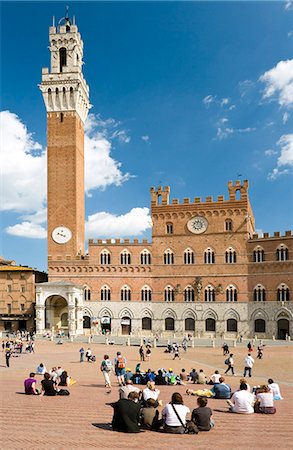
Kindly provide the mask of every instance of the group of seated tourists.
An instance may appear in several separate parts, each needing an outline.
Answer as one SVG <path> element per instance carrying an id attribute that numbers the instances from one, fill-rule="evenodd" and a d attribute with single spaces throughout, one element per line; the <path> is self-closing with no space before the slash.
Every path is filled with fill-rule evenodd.
<path id="1" fill-rule="evenodd" d="M 76 383 L 61 366 L 57 367 L 53 367 L 49 372 L 43 363 L 40 363 L 37 368 L 36 372 L 31 372 L 28 378 L 24 380 L 24 384 L 25 394 L 30 395 L 45 395 L 49 396 L 62 395 L 69 395 L 69 390 L 60 388 L 61 387 L 68 387 Z M 36 375 L 43 375 L 43 379 L 41 381 L 41 386 L 37 388 L 37 382 Z"/>

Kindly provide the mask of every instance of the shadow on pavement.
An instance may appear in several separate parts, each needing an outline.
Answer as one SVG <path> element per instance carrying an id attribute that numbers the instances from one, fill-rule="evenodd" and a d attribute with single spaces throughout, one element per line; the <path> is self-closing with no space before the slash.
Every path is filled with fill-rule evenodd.
<path id="1" fill-rule="evenodd" d="M 104 430 L 109 430 L 107 431 L 111 430 L 112 432 L 112 428 L 110 423 L 92 423 L 93 426 Z"/>

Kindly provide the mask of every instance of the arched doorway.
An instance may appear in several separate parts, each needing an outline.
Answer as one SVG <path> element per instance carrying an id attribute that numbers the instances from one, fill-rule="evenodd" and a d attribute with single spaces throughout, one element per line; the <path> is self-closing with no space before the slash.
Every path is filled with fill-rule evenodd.
<path id="1" fill-rule="evenodd" d="M 186 318 L 185 321 L 185 331 L 187 331 L 194 332 L 195 330 L 195 322 L 194 318 Z"/>
<path id="2" fill-rule="evenodd" d="M 175 329 L 175 322 L 173 318 L 169 317 L 168 316 L 165 320 L 165 331 L 174 331 Z"/>
<path id="3" fill-rule="evenodd" d="M 107 316 L 103 316 L 100 321 L 101 323 L 101 328 L 102 334 L 107 334 L 111 333 L 111 317 Z"/>
<path id="4" fill-rule="evenodd" d="M 238 331 L 238 327 L 237 320 L 232 318 L 233 319 L 228 319 L 227 322 L 227 332 L 234 332 L 234 333 Z"/>
<path id="5" fill-rule="evenodd" d="M 55 331 L 60 331 L 66 333 L 68 332 L 68 305 L 66 300 L 64 297 L 57 295 L 52 295 L 47 298 L 45 304 L 45 329 L 52 329 Z"/>
<path id="6" fill-rule="evenodd" d="M 89 316 L 85 315 L 83 317 L 83 329 L 90 329 L 91 327 L 91 318 Z"/>
<path id="7" fill-rule="evenodd" d="M 285 340 L 288 335 L 289 337 L 289 320 L 287 319 L 279 319 L 277 323 L 278 325 L 278 339 L 283 340 Z"/>
<path id="8" fill-rule="evenodd" d="M 131 318 L 126 316 L 123 316 L 121 320 L 121 331 L 122 335 L 130 335 L 131 331 Z"/>

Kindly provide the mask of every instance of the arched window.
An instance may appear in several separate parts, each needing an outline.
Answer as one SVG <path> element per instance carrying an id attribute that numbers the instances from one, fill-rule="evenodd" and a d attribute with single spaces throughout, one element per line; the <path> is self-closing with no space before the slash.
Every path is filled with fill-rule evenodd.
<path id="1" fill-rule="evenodd" d="M 226 292 L 226 301 L 229 302 L 236 302 L 237 300 L 237 289 L 232 285 L 231 285 L 227 287 Z"/>
<path id="2" fill-rule="evenodd" d="M 237 320 L 235 319 L 228 319 L 227 322 L 227 332 L 237 332 L 238 328 Z"/>
<path id="3" fill-rule="evenodd" d="M 207 318 L 205 322 L 205 328 L 206 332 L 215 332 L 216 330 L 216 323 L 215 319 L 211 318 Z"/>
<path id="4" fill-rule="evenodd" d="M 101 265 L 110 265 L 111 263 L 111 256 L 110 252 L 106 249 L 103 249 L 100 255 L 100 261 Z"/>
<path id="5" fill-rule="evenodd" d="M 254 249 L 253 254 L 253 261 L 258 263 L 259 262 L 264 262 L 264 250 L 260 247 L 258 247 Z"/>
<path id="6" fill-rule="evenodd" d="M 226 219 L 225 222 L 225 231 L 232 231 L 233 229 L 233 223 L 231 219 Z"/>
<path id="7" fill-rule="evenodd" d="M 195 328 L 195 322 L 194 318 L 186 318 L 185 321 L 185 331 L 190 331 L 194 332 Z"/>
<path id="8" fill-rule="evenodd" d="M 121 301 L 130 301 L 131 299 L 131 292 L 130 288 L 126 285 L 121 288 Z"/>
<path id="9" fill-rule="evenodd" d="M 172 286 L 167 286 L 164 290 L 164 301 L 167 302 L 173 302 L 174 300 L 174 290 Z"/>
<path id="10" fill-rule="evenodd" d="M 88 316 L 83 316 L 83 328 L 88 329 L 92 328 L 91 327 L 91 318 Z"/>
<path id="11" fill-rule="evenodd" d="M 142 330 L 152 330 L 152 319 L 149 317 L 143 317 L 142 320 Z"/>
<path id="12" fill-rule="evenodd" d="M 194 252 L 189 248 L 185 250 L 184 255 L 184 264 L 194 264 Z"/>
<path id="13" fill-rule="evenodd" d="M 174 331 L 175 327 L 175 322 L 173 318 L 168 317 L 168 318 L 165 319 L 165 330 L 168 331 Z"/>
<path id="14" fill-rule="evenodd" d="M 204 256 L 204 263 L 207 264 L 214 264 L 215 262 L 215 256 L 214 252 L 211 248 L 207 248 L 205 251 Z"/>
<path id="15" fill-rule="evenodd" d="M 290 292 L 288 286 L 284 284 L 282 284 L 278 287 L 277 292 L 277 300 L 280 301 L 289 301 L 290 299 Z"/>
<path id="16" fill-rule="evenodd" d="M 111 291 L 110 289 L 107 285 L 103 285 L 100 292 L 100 297 L 101 301 L 110 301 L 111 299 Z"/>
<path id="17" fill-rule="evenodd" d="M 262 285 L 258 284 L 254 289 L 254 301 L 259 301 L 261 302 L 266 300 L 266 293 L 265 289 Z"/>
<path id="18" fill-rule="evenodd" d="M 254 322 L 254 329 L 255 333 L 265 333 L 266 331 L 266 323 L 264 319 L 256 319 Z"/>
<path id="19" fill-rule="evenodd" d="M 281 244 L 278 248 L 276 253 L 277 261 L 287 261 L 288 259 L 289 254 L 288 253 L 288 248 L 283 244 Z"/>
<path id="20" fill-rule="evenodd" d="M 61 327 L 67 327 L 68 325 L 68 313 L 63 313 L 61 316 Z"/>
<path id="21" fill-rule="evenodd" d="M 151 263 L 151 256 L 150 252 L 146 249 L 144 249 L 140 254 L 140 261 L 142 265 L 150 265 Z"/>
<path id="22" fill-rule="evenodd" d="M 64 71 L 63 70 L 63 67 L 67 65 L 67 52 L 66 48 L 63 47 L 59 49 L 59 54 L 60 68 L 60 72 Z"/>
<path id="23" fill-rule="evenodd" d="M 236 251 L 231 247 L 230 247 L 226 250 L 225 255 L 225 261 L 227 264 L 231 264 L 236 263 Z"/>
<path id="24" fill-rule="evenodd" d="M 173 234 L 173 223 L 166 223 L 166 234 Z"/>
<path id="25" fill-rule="evenodd" d="M 194 288 L 191 286 L 187 286 L 184 290 L 184 301 L 187 302 L 194 302 L 195 298 Z"/>
<path id="26" fill-rule="evenodd" d="M 141 301 L 151 301 L 152 299 L 152 292 L 150 287 L 146 285 L 141 289 Z"/>
<path id="27" fill-rule="evenodd" d="M 205 302 L 214 302 L 215 300 L 215 290 L 213 286 L 209 285 L 205 288 L 204 294 L 205 292 Z"/>
<path id="28" fill-rule="evenodd" d="M 167 265 L 173 265 L 174 263 L 174 253 L 169 249 L 167 249 L 164 253 L 164 264 Z"/>
<path id="29" fill-rule="evenodd" d="M 120 257 L 120 263 L 123 265 L 127 265 L 131 264 L 131 255 L 129 251 L 125 249 L 121 252 Z"/>
<path id="30" fill-rule="evenodd" d="M 84 290 L 84 300 L 86 301 L 90 301 L 91 299 L 91 292 L 89 288 L 87 287 L 85 287 Z"/>

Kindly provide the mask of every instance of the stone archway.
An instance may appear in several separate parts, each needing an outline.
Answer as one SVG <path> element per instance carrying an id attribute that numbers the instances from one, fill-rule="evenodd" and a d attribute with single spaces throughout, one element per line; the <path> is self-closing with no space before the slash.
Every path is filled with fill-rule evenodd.
<path id="1" fill-rule="evenodd" d="M 68 305 L 67 300 L 63 297 L 59 295 L 52 295 L 47 297 L 45 303 L 45 328 L 56 332 L 63 332 L 68 335 Z"/>
<path id="2" fill-rule="evenodd" d="M 290 323 L 288 319 L 286 318 L 280 318 L 277 322 L 278 332 L 277 337 L 278 335 L 278 339 L 282 340 L 286 340 L 287 336 L 291 335 L 290 334 L 289 327 Z"/>

